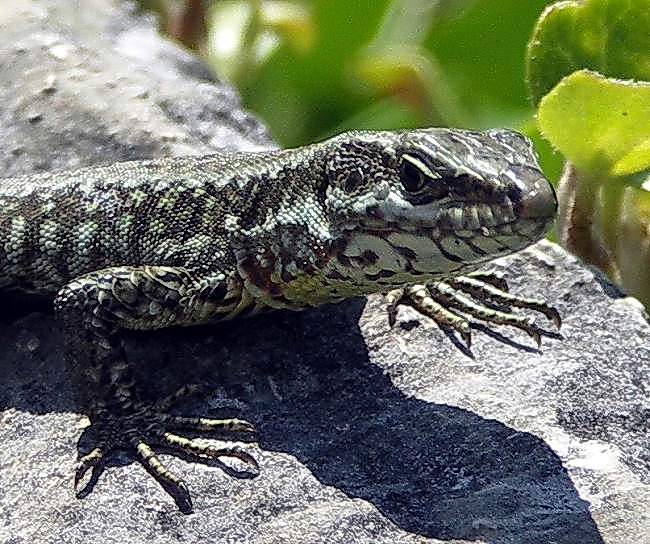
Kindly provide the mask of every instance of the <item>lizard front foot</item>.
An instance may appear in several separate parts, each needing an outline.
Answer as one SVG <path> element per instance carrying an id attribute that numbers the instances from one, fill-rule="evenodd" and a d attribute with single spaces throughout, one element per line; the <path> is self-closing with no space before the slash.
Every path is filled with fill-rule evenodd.
<path id="1" fill-rule="evenodd" d="M 257 461 L 239 447 L 217 447 L 203 440 L 188 438 L 174 432 L 180 429 L 201 432 L 249 433 L 256 431 L 252 424 L 238 419 L 214 419 L 171 416 L 167 413 L 171 404 L 179 397 L 179 392 L 152 405 L 141 402 L 134 385 L 135 381 L 125 353 L 120 332 L 122 328 L 153 329 L 173 324 L 188 324 L 196 313 L 196 301 L 205 286 L 187 269 L 158 266 L 124 266 L 98 270 L 76 278 L 62 288 L 54 301 L 55 308 L 63 320 L 67 337 L 68 363 L 71 378 L 76 382 L 81 402 L 89 408 L 90 417 L 99 438 L 91 452 L 80 460 L 76 473 L 75 484 L 78 496 L 86 496 L 103 468 L 105 456 L 112 449 L 129 449 L 173 498 L 184 513 L 193 510 L 190 494 L 184 481 L 166 468 L 156 455 L 153 448 L 157 447 L 198 460 L 213 460 L 222 457 L 235 457 L 258 471 Z M 219 275 L 216 287 L 224 280 Z M 185 393 L 192 393 L 195 388 L 189 387 Z M 210 282 L 207 288 L 216 289 Z"/>
<path id="2" fill-rule="evenodd" d="M 247 421 L 238 419 L 212 419 L 198 417 L 194 418 L 170 415 L 154 411 L 148 406 L 140 404 L 130 408 L 128 415 L 122 414 L 120 418 L 106 411 L 101 411 L 95 424 L 98 437 L 95 447 L 91 452 L 80 459 L 75 472 L 75 488 L 78 497 L 86 496 L 102 471 L 106 456 L 111 449 L 126 449 L 134 452 L 139 461 L 172 497 L 182 512 L 187 513 L 192 512 L 192 502 L 188 487 L 181 478 L 165 467 L 152 448 L 158 446 L 171 453 L 180 454 L 199 460 L 215 460 L 221 457 L 233 457 L 243 461 L 258 473 L 259 467 L 255 459 L 239 446 L 218 447 L 206 441 L 188 438 L 172 432 L 181 429 L 199 432 L 240 433 L 252 433 L 256 431 L 255 427 Z"/>
<path id="3" fill-rule="evenodd" d="M 544 314 L 559 329 L 561 325 L 561 319 L 557 310 L 542 300 L 520 297 L 509 293 L 507 284 L 501 276 L 491 272 L 476 272 L 468 275 L 429 284 L 417 284 L 390 291 L 387 295 L 387 309 L 391 326 L 394 324 L 398 306 L 402 304 L 408 305 L 432 319 L 441 326 L 454 329 L 461 337 L 469 350 L 471 346 L 471 330 L 467 318 L 453 310 L 459 310 L 464 313 L 486 322 L 506 325 L 518 328 L 526 332 L 540 345 L 542 331 L 530 317 L 522 316 L 513 313 L 508 309 L 516 307 L 533 310 Z M 506 308 L 505 310 L 497 309 L 495 305 Z"/>

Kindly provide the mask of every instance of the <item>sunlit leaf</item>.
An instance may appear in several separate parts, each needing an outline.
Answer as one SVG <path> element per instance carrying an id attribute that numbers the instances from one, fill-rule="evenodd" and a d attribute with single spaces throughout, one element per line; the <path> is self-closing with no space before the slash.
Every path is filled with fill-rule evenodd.
<path id="1" fill-rule="evenodd" d="M 630 174 L 650 167 L 650 83 L 609 79 L 597 73 L 584 70 L 568 75 L 544 97 L 539 105 L 538 120 L 541 131 L 550 142 L 581 171 L 596 173 L 600 179 L 607 175 L 616 176 Z"/>
<path id="2" fill-rule="evenodd" d="M 585 0 L 558 2 L 548 7 L 538 21 L 528 46 L 527 65 L 529 90 L 535 104 L 564 77 L 579 69 L 590 69 L 611 77 L 625 79 L 650 80 L 650 0 Z"/>

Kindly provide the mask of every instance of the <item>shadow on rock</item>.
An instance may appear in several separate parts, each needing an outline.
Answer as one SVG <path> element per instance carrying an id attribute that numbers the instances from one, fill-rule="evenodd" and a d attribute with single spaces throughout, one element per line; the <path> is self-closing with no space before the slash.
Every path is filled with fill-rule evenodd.
<path id="1" fill-rule="evenodd" d="M 338 488 L 350 496 L 366 499 L 404 530 L 439 539 L 482 539 L 490 543 L 513 542 L 599 543 L 603 541 L 588 510 L 588 503 L 581 499 L 556 454 L 543 440 L 466 410 L 407 397 L 370 361 L 357 324 L 363 302 L 353 301 L 342 306 L 320 309 L 301 315 L 277 314 L 256 331 L 264 330 L 264 338 L 257 338 L 255 348 L 266 363 L 250 370 L 257 392 L 266 388 L 266 394 L 247 395 L 247 417 L 259 424 L 261 448 L 292 454 L 323 483 Z M 263 385 L 266 378 L 273 387 Z"/>
<path id="2" fill-rule="evenodd" d="M 541 439 L 460 408 L 426 402 L 405 396 L 369 358 L 357 324 L 364 302 L 357 300 L 298 314 L 280 312 L 214 327 L 169 330 L 129 335 L 127 346 L 142 392 L 156 398 L 170 393 L 184 383 L 207 383 L 213 392 L 211 408 L 206 410 L 206 396 L 178 410 L 186 415 L 197 413 L 215 417 L 238 415 L 258 425 L 260 446 L 266 450 L 290 453 L 309 469 L 320 482 L 372 503 L 387 517 L 406 531 L 439 539 L 480 539 L 492 543 L 534 543 L 543 542 L 595 544 L 603 542 L 588 510 L 588 503 L 581 499 L 556 454 Z M 81 410 L 56 392 L 31 394 L 37 365 L 61 373 L 54 363 L 61 356 L 53 348 L 42 356 L 24 355 L 25 366 L 10 365 L 20 369 L 7 390 L 7 404 L 34 411 Z M 42 324 L 46 346 L 56 342 L 52 317 L 38 322 L 33 319 L 29 328 L 35 330 Z M 79 448 L 82 455 L 87 438 L 85 432 Z M 120 464 L 119 457 L 110 464 Z"/>

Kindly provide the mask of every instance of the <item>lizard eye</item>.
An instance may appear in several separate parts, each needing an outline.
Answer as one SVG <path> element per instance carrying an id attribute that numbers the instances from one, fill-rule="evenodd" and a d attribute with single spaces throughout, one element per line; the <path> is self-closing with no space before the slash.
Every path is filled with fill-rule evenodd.
<path id="1" fill-rule="evenodd" d="M 401 183 L 405 190 L 410 193 L 416 193 L 422 190 L 426 184 L 429 177 L 427 174 L 429 170 L 422 160 L 415 156 L 407 154 L 403 154 L 401 159 L 400 170 L 400 177 Z"/>

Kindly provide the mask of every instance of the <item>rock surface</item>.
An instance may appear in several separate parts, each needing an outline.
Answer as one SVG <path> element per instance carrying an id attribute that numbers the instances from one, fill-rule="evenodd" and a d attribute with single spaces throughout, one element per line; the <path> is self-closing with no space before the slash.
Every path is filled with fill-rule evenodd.
<path id="1" fill-rule="evenodd" d="M 476 325 L 471 353 L 409 309 L 400 310 L 396 327 L 389 329 L 380 296 L 296 314 L 278 313 L 220 326 L 130 335 L 127 346 L 144 391 L 154 398 L 173 392 L 182 383 L 208 384 L 208 394 L 178 407 L 183 414 L 240 415 L 259 425 L 259 444 L 243 445 L 261 462 L 261 475 L 248 479 L 225 464 L 203 465 L 163 455 L 170 467 L 185 478 L 194 496 L 195 514 L 183 515 L 152 478 L 127 455 L 114 455 L 89 497 L 77 501 L 72 492 L 75 457 L 90 447 L 84 418 L 64 371 L 60 333 L 53 315 L 36 312 L 3 321 L 0 332 L 0 542 L 102 543 L 237 542 L 425 543 L 445 542 L 626 544 L 650 542 L 649 328 L 642 308 L 556 246 L 544 243 L 497 263 L 516 292 L 545 298 L 560 309 L 564 322 L 560 336 L 550 333 L 539 350 L 519 331 Z M 197 60 L 155 34 L 152 20 L 135 15 L 123 3 L 100 0 L 82 2 L 0 0 L 0 160 L 3 176 L 133 158 L 211 152 L 223 149 L 259 149 L 274 146 L 260 123 L 242 110 L 230 86 L 210 80 Z"/>

